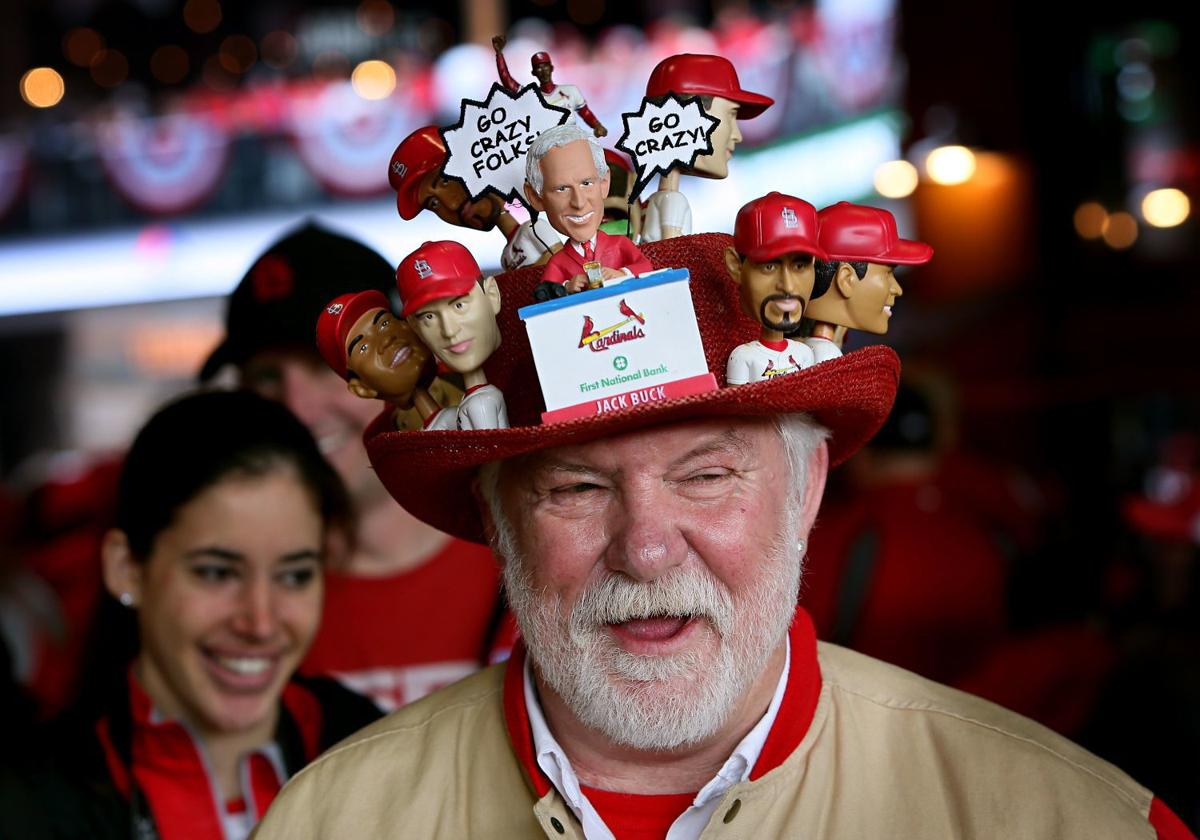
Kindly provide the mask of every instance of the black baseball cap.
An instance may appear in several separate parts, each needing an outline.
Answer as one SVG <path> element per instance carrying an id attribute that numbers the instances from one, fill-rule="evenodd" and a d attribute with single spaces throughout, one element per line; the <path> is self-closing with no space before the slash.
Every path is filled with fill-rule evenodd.
<path id="1" fill-rule="evenodd" d="M 271 245 L 252 265 L 229 298 L 226 313 L 226 336 L 205 362 L 197 377 L 202 382 L 208 381 L 226 364 L 242 365 L 258 352 L 270 349 L 304 349 L 316 352 L 316 325 L 319 313 L 328 302 L 341 294 L 373 289 L 386 294 L 396 310 L 395 268 L 370 247 L 307 221 Z"/>

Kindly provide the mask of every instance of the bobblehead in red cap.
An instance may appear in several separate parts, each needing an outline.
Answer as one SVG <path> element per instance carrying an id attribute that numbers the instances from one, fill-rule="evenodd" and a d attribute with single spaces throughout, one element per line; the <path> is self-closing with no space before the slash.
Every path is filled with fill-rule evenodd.
<path id="1" fill-rule="evenodd" d="M 793 373 L 814 363 L 812 351 L 803 342 L 791 337 L 800 327 L 814 286 L 814 257 L 826 256 L 818 243 L 817 210 L 806 201 L 776 191 L 743 205 L 736 218 L 733 246 L 726 248 L 724 256 L 729 277 L 739 286 L 742 310 L 762 325 L 759 340 L 740 345 L 731 352 L 726 367 L 726 380 L 729 385 L 740 385 Z"/>
<path id="2" fill-rule="evenodd" d="M 714 179 L 725 179 L 729 172 L 729 163 L 742 136 L 738 124 L 739 119 L 751 119 L 773 104 L 772 98 L 742 89 L 733 65 L 721 55 L 680 54 L 666 58 L 655 67 L 647 83 L 646 98 L 654 101 L 671 94 L 683 97 L 711 97 L 703 106 L 707 114 L 720 121 L 709 137 L 712 148 L 711 154 L 699 156 L 685 170 L 673 169 L 660 179 L 658 190 L 647 199 L 642 226 L 642 242 L 647 243 L 692 233 L 692 212 L 687 198 L 680 190 L 681 175 L 685 174 Z"/>
<path id="3" fill-rule="evenodd" d="M 389 164 L 389 182 L 396 193 L 397 209 L 402 219 L 414 219 L 423 209 L 427 209 L 449 224 L 474 230 L 489 231 L 498 227 L 506 239 L 501 255 L 501 263 L 506 271 L 537 263 L 551 246 L 559 242 L 553 231 L 544 221 L 519 223 L 503 206 L 503 201 L 489 195 L 472 202 L 461 181 L 441 177 L 441 171 L 447 158 L 447 149 L 436 125 L 429 125 L 415 130 L 398 145 Z"/>
<path id="4" fill-rule="evenodd" d="M 437 373 L 431 352 L 419 339 L 409 324 L 392 313 L 386 296 L 376 290 L 340 295 L 329 302 L 319 315 L 317 325 L 317 346 L 326 364 L 348 382 L 348 389 L 361 399 L 383 399 L 400 410 L 416 405 L 426 426 L 442 411 L 426 388 Z M 449 409 L 440 428 L 454 428 L 454 409 Z"/>
<path id="5" fill-rule="evenodd" d="M 403 302 L 403 315 L 421 339 L 447 367 L 463 375 L 466 394 L 458 409 L 459 429 L 508 428 L 507 412 L 501 392 L 489 383 L 481 367 L 500 344 L 501 335 L 495 319 L 501 308 L 500 293 L 494 277 L 484 278 L 475 259 L 463 245 L 451 241 L 434 241 L 425 243 L 401 261 L 397 270 L 397 286 Z"/>
<path id="6" fill-rule="evenodd" d="M 842 355 L 836 339 L 838 326 L 879 334 L 886 334 L 896 300 L 904 292 L 894 274 L 894 266 L 921 264 L 929 261 L 934 251 L 925 243 L 899 238 L 893 214 L 882 209 L 842 201 L 818 211 L 819 243 L 829 259 L 817 261 L 814 295 L 806 314 L 816 322 L 811 335 L 806 341 L 818 362 Z"/>

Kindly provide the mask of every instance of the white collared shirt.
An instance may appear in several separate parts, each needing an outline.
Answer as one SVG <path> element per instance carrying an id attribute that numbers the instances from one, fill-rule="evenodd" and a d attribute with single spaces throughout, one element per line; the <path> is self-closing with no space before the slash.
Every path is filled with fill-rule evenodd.
<path id="1" fill-rule="evenodd" d="M 691 806 L 675 820 L 666 836 L 666 840 L 694 840 L 700 836 L 716 809 L 722 796 L 734 785 L 747 779 L 757 760 L 774 723 L 783 699 L 790 667 L 790 638 L 786 642 L 784 665 L 772 699 L 764 715 L 738 744 L 717 774 L 698 793 Z M 531 658 L 527 656 L 524 667 L 524 693 L 537 763 L 580 822 L 587 840 L 614 840 L 614 836 L 581 790 L 578 779 L 565 752 L 549 730 L 534 689 L 531 668 Z"/>

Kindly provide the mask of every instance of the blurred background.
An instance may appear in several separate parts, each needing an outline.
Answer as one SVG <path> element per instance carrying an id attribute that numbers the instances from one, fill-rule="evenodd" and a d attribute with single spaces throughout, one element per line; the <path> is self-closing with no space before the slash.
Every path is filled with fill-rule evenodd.
<path id="1" fill-rule="evenodd" d="M 1197 362 L 1200 242 L 1193 204 L 1200 195 L 1200 31 L 1185 25 L 1184 3 L 1069 4 L 1065 8 L 1029 3 L 863 0 L 793 2 L 559 0 L 424 2 L 301 0 L 22 0 L 0 4 L 0 629 L 11 675 L 46 717 L 75 693 L 81 634 L 99 595 L 99 566 L 85 561 L 104 525 L 120 454 L 139 425 L 165 399 L 187 388 L 223 332 L 224 299 L 267 243 L 306 217 L 370 243 L 393 262 L 428 238 L 461 237 L 486 268 L 498 266 L 497 236 L 449 228 L 428 212 L 403 223 L 385 169 L 394 146 L 418 125 L 456 122 L 461 97 L 484 98 L 496 75 L 490 36 L 506 33 L 508 65 L 524 85 L 532 52 L 549 50 L 557 82 L 577 85 L 616 143 L 623 112 L 637 109 L 651 67 L 674 52 L 719 52 L 734 61 L 744 87 L 773 96 L 778 104 L 750 122 L 727 181 L 684 180 L 698 230 L 731 230 L 736 206 L 775 188 L 823 205 L 845 198 L 894 211 L 903 233 L 934 245 L 934 262 L 898 276 L 905 289 L 887 337 L 850 335 L 850 346 L 883 339 L 902 354 L 907 383 L 889 426 L 870 450 L 837 475 L 813 542 L 805 598 L 825 636 L 983 695 L 1043 721 L 1128 769 L 1196 828 L 1200 823 L 1200 654 L 1197 645 L 1197 555 L 1200 538 L 1200 366 Z"/>

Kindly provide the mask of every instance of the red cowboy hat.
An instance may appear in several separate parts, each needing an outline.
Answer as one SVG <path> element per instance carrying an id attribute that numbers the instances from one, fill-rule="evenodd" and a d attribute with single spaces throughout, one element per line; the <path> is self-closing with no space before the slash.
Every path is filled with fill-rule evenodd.
<path id="1" fill-rule="evenodd" d="M 504 340 L 484 367 L 489 382 L 503 391 L 512 428 L 468 431 L 396 431 L 386 411 L 363 434 L 372 465 L 391 494 L 410 513 L 440 530 L 478 543 L 487 541 L 471 487 L 479 465 L 565 444 L 577 444 L 649 426 L 715 416 L 765 416 L 806 412 L 831 431 L 829 445 L 832 464 L 844 461 L 874 435 L 891 409 L 899 380 L 900 362 L 890 347 L 869 347 L 785 376 L 559 423 L 542 424 L 539 419 L 544 406 L 524 325 L 515 310 L 532 302 L 532 289 L 541 281 L 542 267 L 532 266 L 496 278 L 505 301 L 497 320 Z M 691 291 L 709 369 L 723 387 L 727 356 L 737 345 L 758 339 L 762 326 L 741 312 L 737 286 L 728 278 L 722 253 L 732 242 L 730 235 L 709 233 L 668 239 L 641 248 L 655 267 L 687 267 L 691 273 Z"/>

